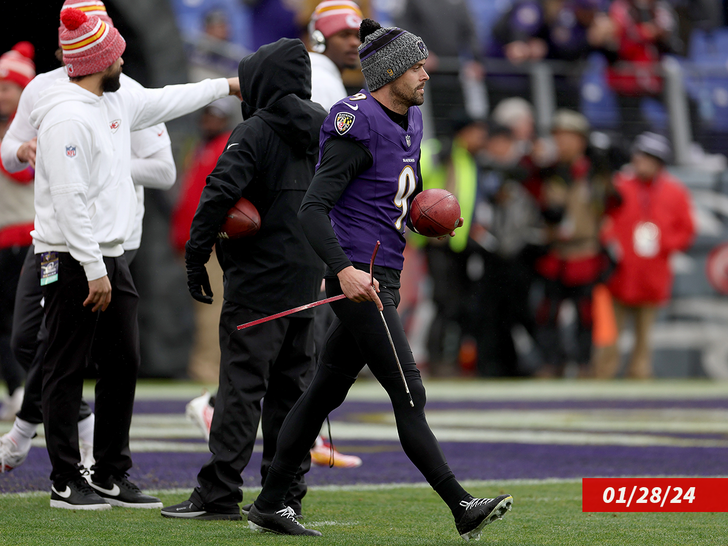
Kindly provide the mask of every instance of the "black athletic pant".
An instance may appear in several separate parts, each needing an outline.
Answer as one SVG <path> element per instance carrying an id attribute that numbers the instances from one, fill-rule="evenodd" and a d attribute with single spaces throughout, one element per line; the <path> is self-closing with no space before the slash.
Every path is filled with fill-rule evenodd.
<path id="1" fill-rule="evenodd" d="M 271 462 L 276 451 L 280 428 L 287 414 L 304 391 L 310 381 L 314 365 L 314 318 L 286 317 L 258 325 L 239 332 L 236 326 L 268 315 L 225 300 L 220 321 L 220 338 L 221 358 L 219 386 L 211 428 L 209 446 L 212 456 L 198 474 L 198 486 L 189 498 L 197 505 L 211 512 L 226 512 L 238 509 L 236 505 L 242 501 L 242 472 L 249 462 L 254 446 L 259 423 L 262 427 L 263 437 L 262 481 L 266 480 Z M 306 447 L 306 454 L 297 460 L 293 473 L 292 483 L 285 500 L 300 514 L 302 500 L 307 490 L 304 475 L 310 468 L 310 450 L 313 440 Z"/>
<path id="2" fill-rule="evenodd" d="M 88 283 L 83 267 L 68 253 L 59 253 L 59 280 L 43 287 L 45 318 L 49 336 L 48 347 L 43 360 L 42 404 L 47 447 L 52 465 L 51 479 L 58 487 L 79 475 L 80 456 L 77 425 L 86 364 L 91 354 L 99 357 L 95 392 L 94 471 L 102 480 L 109 475 L 120 476 L 132 466 L 129 444 L 129 436 L 137 374 L 140 361 L 137 317 L 138 297 L 125 257 L 103 258 L 112 288 L 111 302 L 106 311 L 91 312 L 91 307 L 82 306 L 89 293 Z M 40 272 L 40 255 L 36 256 L 36 267 Z"/>
<path id="3" fill-rule="evenodd" d="M 0 249 L 0 375 L 6 382 L 9 394 L 13 394 L 16 389 L 22 386 L 24 376 L 23 369 L 12 354 L 10 341 L 15 309 L 16 289 L 28 246 L 14 246 Z"/>
<path id="4" fill-rule="evenodd" d="M 42 369 L 42 361 L 47 345 L 48 335 L 43 318 L 44 312 L 41 303 L 43 293 L 35 263 L 34 247 L 30 246 L 25 257 L 17 287 L 11 341 L 11 347 L 16 359 L 26 372 L 25 389 L 22 406 L 16 417 L 33 424 L 43 424 L 41 395 L 43 374 Z M 87 418 L 92 412 L 88 404 L 82 400 L 78 421 Z"/>
<path id="5" fill-rule="evenodd" d="M 365 362 L 388 394 L 392 403 L 399 437 L 405 453 L 434 488 L 453 509 L 467 494 L 457 483 L 425 418 L 425 390 L 396 308 L 400 301 L 399 289 L 381 288 L 379 296 L 384 306 L 383 312 L 391 333 L 414 403 L 411 407 L 379 312 L 373 302 L 356 303 L 345 299 L 330 304 L 337 316 L 329 330 L 326 345 L 312 383 L 291 411 L 285 420 L 278 439 L 278 448 L 268 475 L 268 481 L 255 504 L 265 511 L 280 508 L 287 485 L 295 474 L 298 463 L 303 459 L 313 443 L 326 416 L 343 402 Z M 343 293 L 337 279 L 326 279 L 327 297 Z"/>

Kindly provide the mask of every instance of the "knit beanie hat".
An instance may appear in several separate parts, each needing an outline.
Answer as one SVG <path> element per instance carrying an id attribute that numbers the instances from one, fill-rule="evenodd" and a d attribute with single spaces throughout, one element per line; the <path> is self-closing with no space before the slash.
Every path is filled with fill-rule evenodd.
<path id="1" fill-rule="evenodd" d="M 633 144 L 632 153 L 639 152 L 649 155 L 659 160 L 664 164 L 670 163 L 672 152 L 669 141 L 664 136 L 651 132 L 644 132 L 637 136 Z"/>
<path id="2" fill-rule="evenodd" d="M 113 22 L 109 16 L 108 16 L 106 8 L 103 2 L 99 0 L 65 0 L 65 1 L 61 9 L 61 14 L 64 10 L 71 9 L 77 9 L 83 12 L 88 16 L 95 16 L 105 23 L 113 26 Z M 63 24 L 59 30 L 62 30 Z"/>
<path id="3" fill-rule="evenodd" d="M 311 17 L 309 31 L 319 30 L 325 39 L 345 29 L 359 29 L 362 21 L 363 15 L 359 6 L 354 2 L 350 0 L 325 0 L 317 5 Z"/>
<path id="4" fill-rule="evenodd" d="M 0 80 L 12 81 L 23 88 L 35 77 L 35 66 L 33 61 L 35 51 L 34 46 L 29 42 L 23 41 L 18 43 L 9 51 L 0 56 Z"/>
<path id="5" fill-rule="evenodd" d="M 61 10 L 61 21 L 64 28 L 60 35 L 61 47 L 63 51 L 63 60 L 69 77 L 81 77 L 103 71 L 113 64 L 123 54 L 126 44 L 118 31 L 114 27 L 95 16 L 88 16 L 83 12 L 74 8 Z"/>
<path id="6" fill-rule="evenodd" d="M 359 48 L 359 55 L 366 82 L 371 93 L 402 76 L 409 68 L 428 57 L 428 49 L 421 38 L 402 29 L 395 27 L 383 28 L 376 22 L 370 19 L 364 19 L 360 28 L 360 39 L 363 43 Z"/>

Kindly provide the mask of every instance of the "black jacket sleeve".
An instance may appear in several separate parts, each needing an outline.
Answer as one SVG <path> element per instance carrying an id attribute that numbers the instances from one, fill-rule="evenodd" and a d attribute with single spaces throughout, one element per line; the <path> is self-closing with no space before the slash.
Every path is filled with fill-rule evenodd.
<path id="1" fill-rule="evenodd" d="M 307 239 L 315 251 L 335 274 L 352 264 L 341 247 L 332 227 L 328 214 L 352 180 L 372 166 L 373 160 L 370 151 L 361 144 L 350 139 L 340 138 L 333 138 L 326 143 L 319 167 L 302 202 L 298 215 Z"/>
<path id="2" fill-rule="evenodd" d="M 187 249 L 199 254 L 210 255 L 227 212 L 242 196 L 244 190 L 256 177 L 257 153 L 256 139 L 252 138 L 250 128 L 240 124 L 233 132 L 213 171 L 208 177 L 192 222 Z"/>

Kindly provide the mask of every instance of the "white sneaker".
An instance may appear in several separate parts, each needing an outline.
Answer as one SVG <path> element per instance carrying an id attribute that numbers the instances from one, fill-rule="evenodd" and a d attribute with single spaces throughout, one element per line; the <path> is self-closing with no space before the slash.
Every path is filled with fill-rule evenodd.
<path id="1" fill-rule="evenodd" d="M 0 407 L 0 420 L 5 421 L 13 421 L 17 413 L 21 409 L 24 393 L 24 387 L 19 387 L 14 391 L 13 395 L 8 397 L 3 403 L 2 407 Z"/>
<path id="2" fill-rule="evenodd" d="M 0 473 L 8 472 L 13 469 L 21 465 L 27 457 L 30 447 L 24 452 L 19 448 L 9 434 L 5 434 L 0 439 Z"/>
<path id="3" fill-rule="evenodd" d="M 186 406 L 186 418 L 198 426 L 207 441 L 209 441 L 209 437 L 212 419 L 214 412 L 214 407 L 210 405 L 210 401 L 211 395 L 206 389 L 202 395 L 190 401 Z"/>

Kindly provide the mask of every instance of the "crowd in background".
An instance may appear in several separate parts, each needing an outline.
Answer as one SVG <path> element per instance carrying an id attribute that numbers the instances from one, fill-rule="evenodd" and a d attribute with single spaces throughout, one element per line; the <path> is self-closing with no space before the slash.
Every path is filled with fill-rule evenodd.
<path id="1" fill-rule="evenodd" d="M 663 244 L 653 255 L 638 257 L 636 266 L 625 258 L 612 220 L 624 214 L 624 179 L 630 179 L 643 156 L 656 163 L 663 178 L 672 159 L 669 150 L 657 152 L 655 146 L 669 146 L 666 127 L 654 123 L 643 101 L 665 102 L 661 62 L 666 54 L 685 55 L 692 28 L 709 29 L 715 25 L 718 6 L 706 1 L 689 4 L 656 0 L 519 0 L 497 3 L 485 33 L 476 15 L 484 13 L 477 1 L 403 0 L 395 2 L 360 2 L 365 14 L 392 22 L 421 36 L 429 47 L 426 115 L 431 119 L 421 161 L 425 188 L 442 187 L 454 192 L 460 201 L 466 223 L 449 242 L 412 236 L 412 247 L 425 258 L 426 272 L 413 296 L 412 313 L 423 313 L 422 300 L 435 305 L 430 320 L 411 322 L 428 333 L 418 356 L 423 369 L 435 375 L 475 374 L 486 376 L 610 377 L 621 373 L 616 350 L 616 332 L 635 309 L 644 306 L 650 310 L 634 320 L 637 336 L 635 355 L 623 373 L 633 377 L 652 377 L 649 336 L 656 309 L 670 297 L 669 254 L 686 248 L 694 235 L 687 192 L 670 197 L 684 213 L 677 219 L 669 214 L 656 237 Z M 252 49 L 283 34 L 307 38 L 306 22 L 315 2 L 247 1 L 244 7 L 253 32 L 238 44 Z M 603 90 L 616 98 L 618 118 L 605 126 L 581 113 L 583 101 L 583 71 L 594 54 L 604 60 Z M 538 127 L 531 68 L 545 61 L 552 63 L 556 108 L 547 125 Z M 644 271 L 646 262 L 660 270 L 659 290 L 638 284 L 627 298 L 617 287 L 634 274 L 622 272 L 620 263 Z M 203 16 L 202 35 L 220 38 L 229 37 L 221 4 Z M 701 138 L 697 101 L 687 100 L 694 137 Z M 658 224 L 648 213 L 639 213 L 629 229 Z M 346 82 L 353 93 L 362 85 L 360 75 L 352 70 Z M 275 17 L 278 22 L 273 36 L 267 21 Z M 651 202 L 663 198 L 661 194 L 638 197 Z M 193 67 L 199 54 L 191 41 Z M 642 134 L 642 148 L 632 144 Z M 202 65 L 215 66 L 208 58 Z"/>
<path id="2" fill-rule="evenodd" d="M 723 8 L 717 1 L 647 0 L 390 0 L 358 1 L 365 15 L 406 29 L 422 37 L 429 47 L 427 99 L 423 108 L 428 122 L 421 160 L 424 188 L 442 187 L 459 198 L 465 224 L 451 240 L 427 240 L 412 234 L 409 264 L 424 258 L 427 276 L 416 278 L 409 310 L 424 314 L 423 302 L 435 307 L 428 320 L 407 322 L 428 332 L 417 357 L 423 369 L 434 375 L 476 374 L 493 377 L 561 377 L 567 372 L 583 377 L 612 377 L 621 373 L 616 335 L 630 315 L 633 320 L 637 343 L 625 372 L 630 377 L 651 378 L 649 334 L 658 308 L 670 298 L 669 256 L 688 247 L 695 234 L 689 194 L 665 169 L 672 161 L 668 128 L 664 122 L 665 86 L 662 63 L 666 55 L 688 55 L 693 32 L 712 31 L 723 22 Z M 300 37 L 308 44 L 308 21 L 317 1 L 304 0 L 172 0 L 187 49 L 191 80 L 235 74 L 239 57 L 281 37 Z M 241 113 L 235 104 L 223 100 L 206 108 L 199 119 L 199 135 L 185 144 L 178 185 L 161 200 L 171 225 L 170 246 L 181 253 L 203 184 Z M 207 318 L 197 316 L 196 341 L 187 374 L 196 380 L 216 382 L 219 353 L 214 339 L 203 339 L 220 310 L 210 309 Z M 687 106 L 696 150 L 716 152 L 712 116 L 721 105 L 718 93 L 709 113 L 696 93 L 687 93 Z M 584 73 L 599 58 L 601 92 L 610 94 L 618 106 L 611 120 L 595 116 L 586 108 Z M 539 87 L 534 84 L 534 67 L 551 62 L 555 104 L 545 124 L 538 120 Z M 355 93 L 363 84 L 360 71 L 350 70 L 343 75 L 348 90 Z M 0 92 L 0 113 L 5 123 L 13 114 Z"/>

